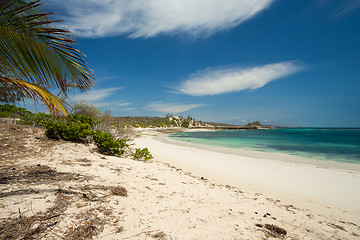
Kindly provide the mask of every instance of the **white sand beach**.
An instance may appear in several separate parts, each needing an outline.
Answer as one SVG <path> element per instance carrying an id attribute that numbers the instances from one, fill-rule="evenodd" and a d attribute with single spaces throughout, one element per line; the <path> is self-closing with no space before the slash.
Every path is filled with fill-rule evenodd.
<path id="1" fill-rule="evenodd" d="M 145 162 L 99 154 L 94 145 L 47 140 L 39 130 L 27 127 L 16 126 L 12 128 L 6 127 L 0 134 L 2 142 L 6 148 L 2 148 L 1 156 L 0 213 L 0 236 L 15 235 L 21 230 L 27 229 L 27 234 L 36 234 L 36 239 L 358 239 L 360 235 L 359 210 L 349 197 L 358 198 L 357 188 L 351 190 L 356 193 L 351 195 L 349 190 L 343 190 L 333 185 L 332 178 L 335 182 L 342 181 L 348 186 L 355 187 L 359 182 L 359 174 L 342 170 L 326 169 L 306 165 L 302 166 L 267 159 L 244 157 L 185 146 L 161 142 L 150 136 L 136 139 L 135 146 L 148 147 L 154 156 L 153 160 Z M 325 203 L 331 192 L 329 188 L 335 188 L 343 197 L 344 203 L 339 202 L 341 196 Z M 306 174 L 305 186 L 295 181 L 296 175 Z M 313 183 L 315 176 L 326 178 L 320 183 Z M 315 191 L 318 186 L 326 188 L 320 194 Z M 15 232 L 17 224 L 23 227 Z M 120 191 L 122 186 L 126 189 L 125 193 Z M 241 160 L 241 165 L 235 162 Z M 222 169 L 227 169 L 225 175 Z"/>
<path id="2" fill-rule="evenodd" d="M 185 170 L 210 179 L 218 183 L 231 185 L 247 191 L 256 191 L 289 201 L 306 208 L 314 208 L 324 213 L 338 215 L 360 223 L 360 166 L 355 164 L 341 163 L 329 161 L 320 161 L 282 154 L 257 152 L 216 147 L 170 140 L 163 135 L 156 136 L 150 134 L 146 137 L 136 139 L 137 145 L 150 148 L 159 161 L 172 164 Z"/>

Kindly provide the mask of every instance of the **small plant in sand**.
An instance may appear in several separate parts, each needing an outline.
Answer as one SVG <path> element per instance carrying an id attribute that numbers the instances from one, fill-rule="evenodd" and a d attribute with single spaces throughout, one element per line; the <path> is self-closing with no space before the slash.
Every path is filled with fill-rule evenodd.
<path id="1" fill-rule="evenodd" d="M 115 155 L 120 156 L 125 152 L 124 148 L 128 147 L 130 145 L 126 144 L 126 139 L 116 139 L 115 141 L 111 133 L 106 132 L 96 131 L 93 136 L 94 141 L 96 142 L 100 150 L 104 153 L 111 155 Z"/>
<path id="2" fill-rule="evenodd" d="M 144 149 L 136 148 L 135 152 L 132 154 L 131 155 L 132 158 L 136 160 L 143 160 L 145 161 L 153 158 L 153 157 L 149 151 L 148 148 L 142 148 Z"/>

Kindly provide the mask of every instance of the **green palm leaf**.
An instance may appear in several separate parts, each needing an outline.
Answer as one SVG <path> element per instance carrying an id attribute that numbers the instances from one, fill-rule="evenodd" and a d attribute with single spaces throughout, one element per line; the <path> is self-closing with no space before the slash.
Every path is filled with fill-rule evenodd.
<path id="1" fill-rule="evenodd" d="M 57 87 L 66 96 L 67 92 L 75 86 L 81 90 L 85 91 L 90 89 L 93 85 L 94 74 L 89 68 L 82 53 L 70 45 L 76 43 L 70 36 L 68 31 L 54 27 L 54 23 L 59 21 L 48 20 L 49 13 L 45 13 L 40 10 L 39 6 L 41 5 L 38 0 L 31 2 L 23 0 L 0 0 L 0 76 L 4 79 L 11 79 L 19 81 L 19 79 L 31 85 L 24 84 L 22 87 L 29 86 L 42 86 L 42 90 L 51 87 Z M 57 107 L 60 105 L 55 104 L 44 104 L 48 107 Z M 49 112 L 63 112 L 53 109 Z M 47 98 L 48 102 L 55 98 Z"/>

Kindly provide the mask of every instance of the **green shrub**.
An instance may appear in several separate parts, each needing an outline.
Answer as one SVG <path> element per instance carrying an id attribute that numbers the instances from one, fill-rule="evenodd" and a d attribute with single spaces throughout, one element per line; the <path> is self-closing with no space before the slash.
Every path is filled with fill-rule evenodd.
<path id="1" fill-rule="evenodd" d="M 53 116 L 49 114 L 43 113 L 39 112 L 41 113 L 34 114 L 30 112 L 25 114 L 24 114 L 18 122 L 19 124 L 23 124 L 27 125 L 40 127 L 45 126 L 45 125 L 47 122 L 57 120 L 55 121 L 60 121 L 60 118 L 58 117 Z"/>
<path id="2" fill-rule="evenodd" d="M 186 128 L 190 127 L 189 126 L 190 121 L 186 119 L 184 119 L 181 125 L 181 127 Z"/>
<path id="3" fill-rule="evenodd" d="M 121 156 L 124 152 L 124 148 L 129 146 L 126 143 L 126 139 L 120 139 L 114 140 L 114 139 L 111 133 L 106 132 L 96 131 L 93 136 L 94 141 L 96 142 L 98 146 L 101 151 L 102 152 L 106 154 L 113 155 Z"/>
<path id="4" fill-rule="evenodd" d="M 66 140 L 77 141 L 84 141 L 87 137 L 92 135 L 95 132 L 90 128 L 90 124 L 86 123 L 75 122 L 69 123 L 62 122 L 48 121 L 45 125 L 46 132 L 47 136 L 51 137 L 53 138 L 57 136 L 62 138 Z"/>
<path id="5" fill-rule="evenodd" d="M 135 153 L 131 154 L 131 157 L 136 160 L 143 160 L 145 161 L 153 158 L 153 157 L 149 151 L 148 148 L 142 148 L 144 149 L 136 148 Z"/>
<path id="6" fill-rule="evenodd" d="M 32 113 L 24 108 L 18 107 L 14 106 L 16 105 L 7 104 L 3 104 L 1 105 L 0 106 L 0 117 L 20 117 L 26 114 Z"/>
<path id="7" fill-rule="evenodd" d="M 86 116 L 77 114 L 70 114 L 67 118 L 67 122 L 71 123 L 75 123 L 90 124 L 88 125 L 93 126 L 100 122 L 94 118 L 90 116 Z"/>
<path id="8" fill-rule="evenodd" d="M 101 115 L 101 111 L 97 109 L 96 108 L 95 106 L 90 104 L 85 101 L 81 101 L 76 103 L 72 106 L 72 113 L 75 114 L 86 116 L 89 116 L 95 118 L 100 116 Z"/>

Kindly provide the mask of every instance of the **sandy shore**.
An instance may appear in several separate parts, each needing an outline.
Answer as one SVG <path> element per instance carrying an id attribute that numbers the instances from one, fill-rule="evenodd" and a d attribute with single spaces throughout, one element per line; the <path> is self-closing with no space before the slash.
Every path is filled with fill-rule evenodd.
<path id="1" fill-rule="evenodd" d="M 41 131 L 26 127 L 16 127 L 12 129 L 1 125 L 0 138 L 1 153 L 0 190 L 0 238 L 9 239 L 20 239 L 28 234 L 38 239 L 358 239 L 360 234 L 359 219 L 357 213 L 327 205 L 329 212 L 322 212 L 323 205 L 314 200 L 312 208 L 304 208 L 297 200 L 301 199 L 296 192 L 285 194 L 287 190 L 278 191 L 259 186 L 263 183 L 253 183 L 246 170 L 236 170 L 245 182 L 241 183 L 231 180 L 233 176 L 214 172 L 212 167 L 228 166 L 227 159 L 232 155 L 160 142 L 152 137 L 136 139 L 136 146 L 146 144 L 155 157 L 151 162 L 134 161 L 128 158 L 105 156 L 97 152 L 95 146 L 61 141 L 52 141 L 44 139 Z M 339 170 L 339 175 L 353 174 L 355 183 L 358 179 L 358 175 Z M 205 161 L 205 169 L 194 164 L 195 161 Z M 268 161 L 259 159 L 255 169 Z M 266 168 L 272 172 L 271 166 L 276 163 L 267 163 Z M 221 165 L 213 163 L 211 159 L 222 161 Z M 13 234 L 14 238 L 4 238 Z M 325 169 L 333 174 L 331 169 Z M 280 163 L 285 166 L 289 163 Z"/>
<path id="2" fill-rule="evenodd" d="M 163 135 L 145 134 L 145 136 L 136 140 L 137 145 L 144 147 L 148 145 L 159 161 L 171 164 L 213 180 L 218 183 L 235 186 L 247 191 L 265 193 L 274 197 L 293 202 L 304 208 L 310 208 L 322 213 L 331 214 L 335 217 L 340 217 L 360 223 L 360 166 L 355 164 L 341 163 L 326 161 L 320 161 L 282 154 L 255 152 L 251 151 L 220 148 L 170 140 Z"/>

